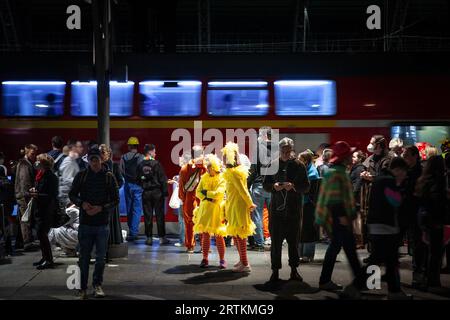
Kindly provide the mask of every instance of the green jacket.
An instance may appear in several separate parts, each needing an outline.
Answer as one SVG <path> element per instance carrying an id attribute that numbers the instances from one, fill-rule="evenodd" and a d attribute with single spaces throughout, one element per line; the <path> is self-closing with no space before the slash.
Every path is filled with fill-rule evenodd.
<path id="1" fill-rule="evenodd" d="M 320 189 L 315 214 L 317 225 L 322 225 L 330 235 L 332 231 L 333 219 L 330 207 L 338 205 L 342 205 L 344 209 L 346 216 L 352 220 L 356 217 L 355 203 L 354 199 L 353 190 L 350 178 L 343 165 L 333 165 L 328 171 L 323 178 Z"/>

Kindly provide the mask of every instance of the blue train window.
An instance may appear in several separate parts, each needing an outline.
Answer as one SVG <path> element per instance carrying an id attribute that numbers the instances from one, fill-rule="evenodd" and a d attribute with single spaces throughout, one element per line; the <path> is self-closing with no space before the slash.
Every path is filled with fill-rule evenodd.
<path id="1" fill-rule="evenodd" d="M 140 82 L 139 87 L 141 111 L 141 115 L 146 116 L 197 116 L 200 114 L 201 82 L 199 81 L 143 81 L 145 82 Z"/>
<path id="2" fill-rule="evenodd" d="M 72 93 L 71 94 L 71 114 L 75 116 L 97 116 L 97 81 L 81 82 L 76 81 L 71 84 Z M 110 81 L 110 116 L 129 116 L 132 114 L 134 82 L 122 82 Z"/>
<path id="3" fill-rule="evenodd" d="M 208 114 L 214 116 L 262 116 L 267 114 L 269 106 L 268 101 L 268 97 L 267 82 L 261 81 L 214 81 L 208 83 L 208 101 L 207 106 Z"/>
<path id="4" fill-rule="evenodd" d="M 6 81 L 2 83 L 2 114 L 5 116 L 60 116 L 63 114 L 63 110 L 65 87 L 66 83 L 58 81 Z"/>
<path id="5" fill-rule="evenodd" d="M 334 81 L 318 80 L 310 80 L 290 81 L 277 81 L 274 83 L 275 87 L 275 92 L 276 114 L 282 116 L 327 116 L 336 114 L 336 86 Z"/>

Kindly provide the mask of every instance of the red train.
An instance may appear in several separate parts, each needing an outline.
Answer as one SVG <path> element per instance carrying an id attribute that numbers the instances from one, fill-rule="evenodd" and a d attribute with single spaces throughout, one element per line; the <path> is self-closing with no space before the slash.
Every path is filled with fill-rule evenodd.
<path id="1" fill-rule="evenodd" d="M 382 134 L 389 137 L 394 133 L 413 140 L 428 137 L 436 142 L 450 134 L 450 75 L 440 74 L 394 74 L 362 76 L 358 75 L 320 76 L 274 76 L 272 71 L 269 77 L 258 76 L 252 79 L 247 72 L 242 79 L 226 74 L 221 79 L 215 72 L 214 77 L 167 77 L 162 74 L 158 79 L 167 81 L 161 87 L 179 86 L 182 79 L 199 81 L 199 110 L 196 116 L 144 115 L 144 104 L 155 105 L 155 101 L 144 97 L 140 85 L 146 78 L 141 74 L 136 73 L 132 87 L 133 97 L 128 116 L 111 117 L 111 143 L 116 161 L 126 150 L 126 141 L 131 136 L 137 136 L 142 143 L 154 143 L 157 147 L 157 157 L 164 165 L 169 178 L 178 172 L 178 167 L 170 159 L 172 148 L 179 142 L 171 140 L 172 132 L 178 128 L 185 128 L 192 132 L 195 120 L 201 120 L 203 129 L 216 128 L 224 132 L 226 128 L 235 129 L 240 128 L 244 129 L 268 126 L 279 129 L 281 136 L 286 135 L 294 137 L 297 152 L 308 147 L 314 149 L 321 143 L 345 140 L 352 145 L 364 150 L 372 134 Z M 96 138 L 96 117 L 73 116 L 73 87 L 67 79 L 60 116 L 44 117 L 31 117 L 5 116 L 5 99 L 3 99 L 0 123 L 1 150 L 6 154 L 8 159 L 17 157 L 19 148 L 28 143 L 35 143 L 41 151 L 49 151 L 51 136 L 60 135 L 65 139 L 74 138 L 86 141 Z M 328 110 L 322 115 L 307 112 L 303 115 L 284 115 L 279 106 L 284 103 L 295 107 L 295 101 L 282 101 L 278 99 L 277 85 L 282 81 L 313 81 L 313 79 L 329 81 L 333 86 L 332 98 L 335 109 Z M 223 110 L 216 111 L 217 115 L 213 115 L 210 92 L 218 89 L 211 82 L 225 82 L 218 85 L 220 90 L 249 90 L 240 101 L 247 99 L 253 89 L 253 81 L 260 82 L 261 86 L 257 90 L 263 90 L 267 95 L 260 98 L 268 102 L 256 105 L 264 109 L 264 115 L 245 115 L 237 116 L 230 112 L 223 114 Z M 170 210 L 166 221 L 176 221 L 176 217 Z M 306 103 L 320 98 L 308 97 L 301 103 Z M 230 80 L 244 82 L 238 85 L 229 85 Z M 321 105 L 313 103 L 310 107 L 320 109 Z M 167 106 L 160 102 L 160 109 L 164 111 Z M 228 103 L 229 97 L 225 97 L 221 102 Z M 245 100 L 239 107 L 245 109 Z M 1 90 L 5 95 L 5 82 Z M 3 75 L 3 83 L 7 80 Z M 421 137 L 421 131 L 426 130 Z"/>

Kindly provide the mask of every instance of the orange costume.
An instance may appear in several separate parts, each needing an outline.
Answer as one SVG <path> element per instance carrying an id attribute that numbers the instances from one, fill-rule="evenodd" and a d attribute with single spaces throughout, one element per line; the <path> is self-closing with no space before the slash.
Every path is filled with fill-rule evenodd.
<path id="1" fill-rule="evenodd" d="M 190 162 L 182 167 L 179 174 L 179 197 L 183 204 L 183 213 L 185 228 L 185 246 L 188 251 L 193 250 L 195 246 L 193 215 L 194 210 L 200 201 L 196 196 L 196 189 L 200 180 L 200 177 L 207 171 L 203 164 L 196 164 L 191 160 Z"/>

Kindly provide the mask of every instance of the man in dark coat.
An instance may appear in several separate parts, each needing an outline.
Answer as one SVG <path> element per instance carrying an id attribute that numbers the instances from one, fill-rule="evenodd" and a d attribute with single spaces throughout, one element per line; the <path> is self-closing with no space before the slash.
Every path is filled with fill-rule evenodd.
<path id="1" fill-rule="evenodd" d="M 269 214 L 269 227 L 272 241 L 271 248 L 271 261 L 272 275 L 269 281 L 273 282 L 279 280 L 279 270 L 282 266 L 281 262 L 282 246 L 283 240 L 286 239 L 288 244 L 289 264 L 291 268 L 290 280 L 303 281 L 297 270 L 300 261 L 298 252 L 298 248 L 300 229 L 300 224 L 303 206 L 303 194 L 308 191 L 310 186 L 305 166 L 291 157 L 294 145 L 293 139 L 284 138 L 279 142 L 280 152 L 280 158 L 274 161 L 278 161 L 278 172 L 273 175 L 266 175 L 263 184 L 265 190 L 272 193 Z"/>

